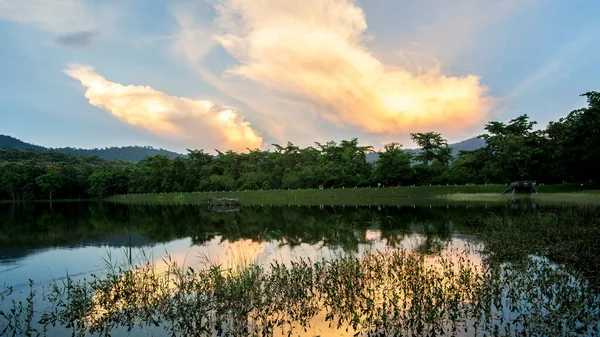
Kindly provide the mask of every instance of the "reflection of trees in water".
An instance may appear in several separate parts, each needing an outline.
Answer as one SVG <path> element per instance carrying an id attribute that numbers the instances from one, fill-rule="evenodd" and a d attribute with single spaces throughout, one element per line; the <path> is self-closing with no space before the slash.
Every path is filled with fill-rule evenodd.
<path id="1" fill-rule="evenodd" d="M 431 207 L 427 206 L 325 207 L 242 207 L 239 212 L 223 213 L 210 213 L 198 206 L 180 205 L 127 205 L 107 203 L 54 203 L 51 209 L 47 203 L 30 204 L 0 204 L 0 261 L 16 259 L 28 255 L 36 249 L 55 246 L 68 247 L 83 246 L 141 247 L 182 238 L 190 238 L 193 244 L 201 245 L 214 239 L 217 235 L 224 241 L 250 240 L 256 242 L 270 241 L 293 247 L 306 244 L 338 248 L 355 253 L 361 245 L 380 240 L 392 248 L 411 248 L 423 253 L 435 253 L 445 249 L 455 233 L 473 233 L 478 235 L 493 256 L 499 257 L 501 261 L 518 260 L 534 251 L 555 252 L 551 257 L 557 262 L 570 261 L 579 264 L 598 260 L 591 253 L 580 259 L 581 252 L 597 252 L 597 234 L 594 230 L 597 211 L 571 211 L 565 206 L 550 207 L 546 206 L 535 209 L 491 208 L 468 208 L 464 206 Z M 564 226 L 582 229 L 567 235 L 562 235 Z M 535 241 L 533 246 L 529 240 Z"/>
<path id="2" fill-rule="evenodd" d="M 260 242 L 277 241 L 283 245 L 297 246 L 303 243 L 312 244 L 322 244 L 355 252 L 359 244 L 370 242 L 365 236 L 366 229 L 381 230 L 381 238 L 386 240 L 390 246 L 395 246 L 407 233 L 416 232 L 425 234 L 431 247 L 438 241 L 447 241 L 450 237 L 451 228 L 445 225 L 451 219 L 457 228 L 468 216 L 464 209 L 416 207 L 323 207 L 242 207 L 239 212 L 223 213 L 210 213 L 198 206 L 180 205 L 176 206 L 154 205 L 128 205 L 105 203 L 54 203 L 52 210 L 48 204 L 0 205 L 0 242 L 4 248 L 35 248 L 62 245 L 110 245 L 119 246 L 128 245 L 119 238 L 132 233 L 142 235 L 153 242 L 165 242 L 179 238 L 190 237 L 193 243 L 199 245 L 212 240 L 217 233 L 225 240 L 232 242 L 242 239 Z"/>
<path id="3" fill-rule="evenodd" d="M 420 245 L 415 250 L 423 254 L 435 254 L 440 252 L 445 249 L 452 239 L 451 235 L 452 221 L 446 222 L 438 222 L 434 223 L 426 222 L 422 222 L 416 225 L 423 229 L 420 231 L 415 231 L 422 234 L 423 238 Z"/>

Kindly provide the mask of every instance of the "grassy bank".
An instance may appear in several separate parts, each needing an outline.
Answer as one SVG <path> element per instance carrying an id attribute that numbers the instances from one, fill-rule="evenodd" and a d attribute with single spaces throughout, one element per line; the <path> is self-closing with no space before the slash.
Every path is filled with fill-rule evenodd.
<path id="1" fill-rule="evenodd" d="M 440 195 L 458 193 L 499 193 L 505 189 L 505 185 L 479 185 L 475 186 L 431 186 L 384 188 L 345 188 L 323 189 L 271 190 L 183 193 L 145 194 L 130 194 L 110 197 L 104 200 L 115 202 L 136 203 L 173 203 L 196 204 L 202 203 L 207 197 L 239 198 L 241 203 L 245 205 L 348 205 L 411 204 L 417 201 L 430 199 L 434 201 Z"/>
<path id="2" fill-rule="evenodd" d="M 449 200 L 439 196 L 467 195 L 498 195 L 487 200 L 478 200 L 472 197 L 470 201 L 503 201 L 507 199 L 500 194 L 508 186 L 497 184 L 490 185 L 428 186 L 388 188 L 351 188 L 287 190 L 271 190 L 185 193 L 139 194 L 131 194 L 114 196 L 104 199 L 111 202 L 134 203 L 185 204 L 199 204 L 209 197 L 238 198 L 243 205 L 376 205 L 382 204 L 395 205 L 411 205 L 416 203 L 441 204 Z M 574 184 L 540 186 L 537 190 L 541 193 L 566 193 L 578 191 L 580 185 Z M 462 201 L 459 197 L 455 197 L 458 201 Z"/>
<path id="3" fill-rule="evenodd" d="M 523 198 L 527 198 L 535 203 L 549 205 L 600 205 L 600 193 L 597 191 L 581 191 L 583 192 L 559 193 L 550 192 L 534 194 L 527 196 L 523 196 Z M 500 202 L 507 202 L 516 197 L 507 193 L 507 195 L 495 193 L 456 193 L 454 194 L 448 194 L 440 196 L 442 199 L 453 202 L 485 202 L 489 203 Z"/>

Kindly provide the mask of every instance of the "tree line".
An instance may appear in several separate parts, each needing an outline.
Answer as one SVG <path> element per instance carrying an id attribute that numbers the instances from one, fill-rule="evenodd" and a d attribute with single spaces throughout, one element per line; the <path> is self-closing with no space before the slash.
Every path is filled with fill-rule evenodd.
<path id="1" fill-rule="evenodd" d="M 119 159 L 131 162 L 136 162 L 145 158 L 146 157 L 159 154 L 168 156 L 169 158 L 173 158 L 183 156 L 183 155 L 170 151 L 161 148 L 157 149 L 150 146 L 132 146 L 112 147 L 85 149 L 68 147 L 56 148 L 48 148 L 28 143 L 7 135 L 0 135 L 0 148 L 14 148 L 30 150 L 45 150 L 75 155 L 94 156 L 111 160 Z"/>
<path id="2" fill-rule="evenodd" d="M 478 136 L 486 141 L 486 146 L 472 151 L 460 151 L 455 157 L 442 135 L 436 132 L 414 133 L 410 136 L 421 150 L 416 154 L 404 152 L 401 144 L 393 142 L 385 145 L 375 163 L 369 163 L 365 157 L 375 148 L 360 145 L 357 138 L 336 142 L 332 141 L 302 148 L 289 142 L 285 145 L 274 144 L 274 150 L 249 149 L 247 153 L 220 151 L 214 156 L 201 150 L 188 150 L 187 157 L 171 158 L 162 154 L 148 157 L 136 163 L 64 154 L 48 151 L 0 149 L 0 199 L 18 201 L 40 199 L 105 197 L 110 195 L 130 193 L 153 193 L 242 190 L 348 187 L 426 185 L 432 184 L 507 183 L 517 180 L 534 180 L 545 183 L 576 182 L 594 183 L 600 164 L 600 92 L 589 92 L 581 95 L 587 98 L 588 106 L 571 112 L 565 117 L 549 123 L 545 129 L 534 130 L 535 123 L 525 114 L 507 122 L 491 121 L 484 126 L 486 133 Z"/>

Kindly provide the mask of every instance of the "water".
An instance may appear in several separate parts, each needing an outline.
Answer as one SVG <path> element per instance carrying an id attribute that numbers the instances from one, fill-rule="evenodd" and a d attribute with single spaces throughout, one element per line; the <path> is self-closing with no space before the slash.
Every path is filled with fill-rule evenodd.
<path id="1" fill-rule="evenodd" d="M 116 262 L 136 261 L 146 256 L 158 259 L 168 254 L 179 262 L 195 266 L 202 265 L 207 257 L 212 262 L 233 263 L 237 260 L 255 259 L 265 264 L 275 259 L 286 262 L 298 257 L 327 257 L 344 252 L 361 252 L 389 247 L 403 247 L 428 252 L 439 250 L 454 241 L 464 241 L 464 229 L 467 219 L 487 211 L 481 208 L 467 208 L 463 205 L 440 207 L 419 206 L 409 207 L 380 206 L 364 207 L 299 206 L 281 207 L 244 207 L 237 212 L 217 213 L 206 211 L 198 206 L 125 205 L 101 203 L 58 203 L 50 204 L 38 203 L 25 205 L 0 204 L 0 283 L 18 288 L 27 287 L 29 278 L 41 285 L 63 278 L 68 274 L 74 276 L 100 272 L 106 268 L 106 259 Z M 335 227 L 336 222 L 351 223 L 351 226 Z"/>
<path id="2" fill-rule="evenodd" d="M 0 204 L 0 286 L 12 287 L 23 299 L 29 290 L 29 280 L 33 280 L 38 292 L 56 282 L 64 281 L 67 276 L 74 279 L 89 278 L 91 274 L 102 275 L 115 266 L 141 263 L 151 259 L 159 268 L 166 268 L 163 258 L 167 256 L 181 266 L 199 268 L 215 265 L 233 269 L 254 263 L 267 267 L 276 261 L 287 265 L 302 258 L 330 260 L 348 254 L 363 256 L 366 252 L 404 249 L 431 256 L 442 254 L 453 257 L 463 253 L 474 265 L 481 266 L 483 243 L 476 235 L 470 219 L 493 216 L 506 211 L 519 212 L 526 207 L 506 205 L 492 207 L 467 205 L 458 203 L 442 206 L 436 205 L 347 207 L 331 206 L 246 207 L 230 212 L 210 212 L 199 206 L 125 205 L 105 203 L 38 203 L 23 205 Z M 312 334 L 347 334 L 327 328 L 323 317 L 317 319 Z M 160 333 L 149 328 L 139 335 Z"/>

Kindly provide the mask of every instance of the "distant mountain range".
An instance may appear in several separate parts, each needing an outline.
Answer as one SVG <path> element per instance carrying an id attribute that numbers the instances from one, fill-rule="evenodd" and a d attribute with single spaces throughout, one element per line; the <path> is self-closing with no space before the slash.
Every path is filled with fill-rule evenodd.
<path id="1" fill-rule="evenodd" d="M 113 147 L 89 149 L 83 149 L 67 147 L 61 148 L 49 148 L 24 142 L 8 135 L 0 135 L 0 148 L 14 148 L 28 150 L 41 150 L 54 151 L 66 154 L 89 156 L 95 156 L 110 160 L 118 159 L 130 162 L 137 162 L 149 156 L 160 155 L 165 155 L 170 158 L 181 157 L 185 157 L 185 155 L 167 150 L 163 149 L 157 149 L 147 146 L 135 146 Z M 454 156 L 461 150 L 474 150 L 485 146 L 485 141 L 478 138 L 472 138 L 453 144 L 449 144 L 449 147 L 453 149 Z M 367 154 L 367 161 L 372 162 L 376 161 L 378 157 L 378 153 Z M 406 152 L 413 153 L 418 153 L 419 149 L 405 149 Z"/>
<path id="2" fill-rule="evenodd" d="M 453 155 L 457 155 L 461 151 L 470 151 L 478 149 L 483 147 L 486 145 L 485 140 L 478 138 L 470 138 L 465 140 L 455 143 L 447 145 L 453 150 Z M 367 156 L 367 162 L 375 162 L 378 158 L 378 153 L 368 153 Z M 419 149 L 404 149 L 405 152 L 415 154 L 419 152 Z"/>
<path id="3" fill-rule="evenodd" d="M 165 155 L 171 158 L 180 157 L 184 157 L 185 155 L 163 149 L 157 149 L 147 146 L 134 146 L 112 147 L 89 149 L 83 149 L 67 147 L 61 148 L 49 148 L 24 142 L 11 136 L 4 135 L 0 135 L 0 148 L 14 148 L 26 150 L 39 150 L 54 151 L 66 154 L 89 156 L 95 156 L 106 159 L 111 160 L 119 159 L 124 161 L 133 162 L 139 161 L 149 156 L 160 155 Z"/>

